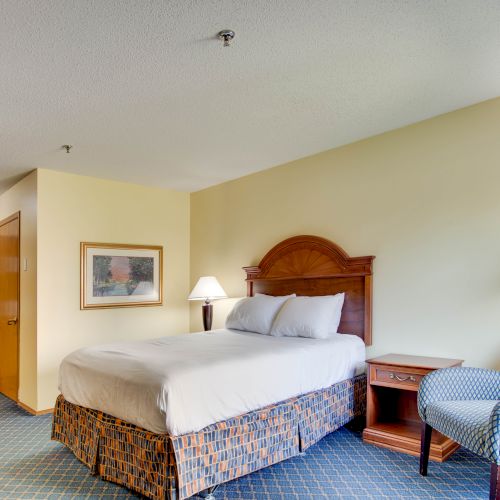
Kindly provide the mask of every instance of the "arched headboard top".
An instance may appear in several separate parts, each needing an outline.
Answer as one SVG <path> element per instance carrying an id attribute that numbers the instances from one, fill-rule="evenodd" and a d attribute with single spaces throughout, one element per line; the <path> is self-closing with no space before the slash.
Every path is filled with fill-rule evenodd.
<path id="1" fill-rule="evenodd" d="M 284 295 L 292 293 L 311 296 L 328 295 L 344 292 L 345 298 L 339 332 L 356 334 L 362 338 L 367 345 L 371 345 L 372 305 L 372 268 L 373 256 L 351 257 L 338 245 L 324 238 L 308 235 L 302 235 L 286 239 L 269 250 L 258 266 L 244 267 L 247 277 L 247 295 L 252 296 L 256 293 L 264 293 L 272 295 Z"/>

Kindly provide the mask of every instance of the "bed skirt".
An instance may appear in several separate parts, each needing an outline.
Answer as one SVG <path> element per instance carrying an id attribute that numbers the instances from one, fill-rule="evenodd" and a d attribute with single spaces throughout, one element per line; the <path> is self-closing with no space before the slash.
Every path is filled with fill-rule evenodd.
<path id="1" fill-rule="evenodd" d="M 179 436 L 156 434 L 98 411 L 75 405 L 66 401 L 61 394 L 57 399 L 53 417 L 52 438 L 68 446 L 79 460 L 88 466 L 92 473 L 104 479 L 124 486 L 149 498 L 181 500 L 211 487 L 229 481 L 297 455 L 329 433 L 344 425 L 357 416 L 364 415 L 366 402 L 366 375 L 361 375 L 336 384 L 326 389 L 310 393 L 206 427 L 200 431 Z"/>

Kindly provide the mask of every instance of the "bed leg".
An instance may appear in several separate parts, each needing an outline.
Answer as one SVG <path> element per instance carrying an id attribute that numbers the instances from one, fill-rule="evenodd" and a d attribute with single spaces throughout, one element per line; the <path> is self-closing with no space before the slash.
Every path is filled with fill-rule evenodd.
<path id="1" fill-rule="evenodd" d="M 215 500 L 215 494 L 214 494 L 217 489 L 219 485 L 218 485 L 211 487 L 198 493 L 198 496 L 206 500 Z"/>
<path id="2" fill-rule="evenodd" d="M 354 432 L 362 432 L 366 426 L 366 418 L 365 414 L 360 416 L 355 417 L 349 422 L 345 425 L 346 428 Z"/>

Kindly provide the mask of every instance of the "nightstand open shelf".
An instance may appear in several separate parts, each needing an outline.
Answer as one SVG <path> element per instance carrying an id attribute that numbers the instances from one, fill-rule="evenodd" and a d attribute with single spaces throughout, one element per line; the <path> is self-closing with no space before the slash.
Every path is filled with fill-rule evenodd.
<path id="1" fill-rule="evenodd" d="M 462 360 L 435 358 L 391 354 L 368 360 L 367 417 L 367 426 L 363 433 L 363 441 L 416 456 L 420 455 L 420 443 L 421 421 L 417 409 L 417 393 L 421 379 L 428 373 L 436 369 L 462 365 Z M 430 455 L 431 460 L 442 462 L 448 458 L 459 446 L 456 442 L 433 430 Z"/>
<path id="2" fill-rule="evenodd" d="M 414 456 L 419 456 L 420 452 L 420 444 L 421 422 L 409 420 L 394 420 L 390 421 L 379 421 L 372 424 L 369 428 L 365 429 L 363 436 L 365 442 L 389 448 L 393 450 L 410 454 Z M 459 447 L 455 442 L 444 436 L 436 431 L 433 431 L 431 442 L 431 459 L 435 461 L 441 462 L 445 460 Z"/>

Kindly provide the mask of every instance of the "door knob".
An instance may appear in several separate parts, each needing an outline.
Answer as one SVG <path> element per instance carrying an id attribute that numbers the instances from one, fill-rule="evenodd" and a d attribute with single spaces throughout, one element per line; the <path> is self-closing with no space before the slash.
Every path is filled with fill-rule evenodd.
<path id="1" fill-rule="evenodd" d="M 8 326 L 9 325 L 13 325 L 17 324 L 17 320 L 18 322 L 17 318 L 14 318 L 7 321 Z"/>

